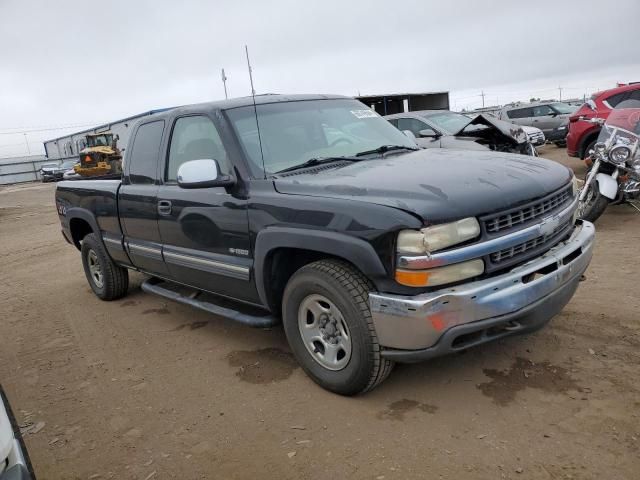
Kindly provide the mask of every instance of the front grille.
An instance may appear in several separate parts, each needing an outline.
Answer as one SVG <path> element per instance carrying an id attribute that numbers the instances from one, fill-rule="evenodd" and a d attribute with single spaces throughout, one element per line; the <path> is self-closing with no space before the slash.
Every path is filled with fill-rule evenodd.
<path id="1" fill-rule="evenodd" d="M 572 220 L 569 220 L 548 235 L 544 235 L 514 246 L 509 248 L 506 248 L 490 254 L 491 262 L 495 265 L 499 265 L 504 262 L 517 259 L 521 257 L 528 256 L 530 252 L 541 250 L 548 246 L 550 248 L 561 239 L 562 235 L 567 232 L 569 228 L 572 224 Z"/>
<path id="2" fill-rule="evenodd" d="M 569 202 L 572 197 L 571 184 L 561 190 L 551 194 L 541 199 L 535 200 L 521 207 L 503 212 L 499 212 L 481 219 L 485 230 L 488 234 L 505 233 L 517 226 L 522 225 L 549 213 L 559 208 Z"/>

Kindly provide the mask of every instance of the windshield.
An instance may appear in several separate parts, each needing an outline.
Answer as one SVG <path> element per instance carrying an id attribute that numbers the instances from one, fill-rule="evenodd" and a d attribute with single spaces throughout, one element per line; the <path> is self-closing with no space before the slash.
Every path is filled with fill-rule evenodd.
<path id="1" fill-rule="evenodd" d="M 87 144 L 89 147 L 100 146 L 110 146 L 111 140 L 111 135 L 101 135 L 97 136 L 87 137 Z"/>
<path id="2" fill-rule="evenodd" d="M 554 103 L 550 106 L 560 114 L 570 114 L 577 110 L 578 107 L 563 103 Z"/>
<path id="3" fill-rule="evenodd" d="M 258 118 L 264 166 L 267 174 L 281 171 L 314 158 L 353 156 L 360 152 L 376 149 L 384 145 L 397 145 L 415 149 L 415 143 L 376 113 L 357 100 L 340 99 L 336 100 L 317 100 L 275 103 L 256 106 Z M 249 161 L 254 176 L 263 176 L 262 159 L 253 105 L 229 110 L 226 112 Z"/>
<path id="4" fill-rule="evenodd" d="M 453 134 L 457 133 L 470 123 L 471 119 L 464 115 L 451 112 L 444 112 L 426 116 L 427 119 L 448 134 Z"/>
<path id="5" fill-rule="evenodd" d="M 620 144 L 629 145 L 633 144 L 637 148 L 637 143 L 640 136 L 640 100 L 627 100 L 619 103 L 610 112 L 599 135 L 598 142 L 602 142 L 606 144 L 608 149 Z"/>
<path id="6" fill-rule="evenodd" d="M 69 160 L 71 161 L 66 161 L 61 164 L 60 167 L 62 169 L 70 169 L 77 163 L 79 163 L 75 160 Z"/>

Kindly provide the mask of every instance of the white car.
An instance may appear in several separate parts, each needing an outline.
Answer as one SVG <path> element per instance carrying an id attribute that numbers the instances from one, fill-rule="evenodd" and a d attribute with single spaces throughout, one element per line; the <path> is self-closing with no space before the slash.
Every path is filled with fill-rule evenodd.
<path id="1" fill-rule="evenodd" d="M 32 470 L 26 450 L 20 436 L 19 431 L 15 422 L 4 393 L 0 386 L 0 480 L 34 480 L 35 476 L 33 475 Z"/>
<path id="2" fill-rule="evenodd" d="M 530 126 L 520 125 L 520 127 L 524 130 L 528 137 L 530 143 L 535 146 L 540 146 L 546 144 L 546 138 L 542 130 L 538 128 Z"/>

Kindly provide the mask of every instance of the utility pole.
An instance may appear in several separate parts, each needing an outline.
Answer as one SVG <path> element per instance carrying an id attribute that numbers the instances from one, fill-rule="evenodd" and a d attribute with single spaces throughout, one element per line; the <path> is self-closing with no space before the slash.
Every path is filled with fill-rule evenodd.
<path id="1" fill-rule="evenodd" d="M 23 133 L 27 150 L 27 152 L 29 156 L 31 155 L 30 150 L 29 143 L 27 138 L 27 134 L 25 133 Z"/>
<path id="2" fill-rule="evenodd" d="M 250 63 L 247 44 L 246 46 L 245 44 L 245 50 L 250 80 L 252 96 L 255 96 L 255 92 L 252 75 L 252 69 Z"/>
<path id="3" fill-rule="evenodd" d="M 559 101 L 562 101 L 562 89 L 563 91 L 562 87 L 559 86 L 558 88 L 559 92 Z"/>
<path id="4" fill-rule="evenodd" d="M 484 91 L 481 91 L 480 97 L 481 95 L 482 99 L 482 106 L 484 109 L 485 105 L 485 95 Z"/>
<path id="5" fill-rule="evenodd" d="M 221 76 L 224 88 L 225 95 L 225 99 L 228 99 L 228 95 L 226 83 L 227 79 L 224 68 L 222 68 L 221 72 Z"/>

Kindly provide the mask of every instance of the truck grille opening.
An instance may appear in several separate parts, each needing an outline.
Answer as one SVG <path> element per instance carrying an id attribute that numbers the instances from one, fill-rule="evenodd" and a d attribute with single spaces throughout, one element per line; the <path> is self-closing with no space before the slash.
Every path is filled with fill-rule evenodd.
<path id="1" fill-rule="evenodd" d="M 503 233 L 513 228 L 543 216 L 563 206 L 571 200 L 572 196 L 571 184 L 561 190 L 545 197 L 531 202 L 521 207 L 501 212 L 485 217 L 481 219 L 485 230 L 488 234 Z"/>
<path id="2" fill-rule="evenodd" d="M 524 256 L 529 252 L 536 250 L 542 250 L 546 245 L 549 249 L 556 243 L 561 240 L 562 236 L 568 231 L 572 224 L 572 220 L 571 220 L 561 225 L 549 235 L 544 235 L 514 246 L 509 248 L 506 248 L 490 254 L 490 259 L 493 264 L 499 264 L 502 262 Z"/>

